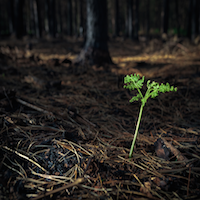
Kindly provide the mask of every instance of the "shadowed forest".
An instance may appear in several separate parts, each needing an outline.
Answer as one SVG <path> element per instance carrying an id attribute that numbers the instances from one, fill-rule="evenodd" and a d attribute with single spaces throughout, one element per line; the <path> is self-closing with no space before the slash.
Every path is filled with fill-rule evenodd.
<path id="1" fill-rule="evenodd" d="M 41 199 L 101 199 L 109 200 L 122 199 L 139 200 L 150 199 L 157 200 L 186 199 L 191 200 L 200 198 L 200 61 L 200 1 L 194 0 L 125 0 L 18 0 L 0 0 L 0 199 L 4 200 Z M 143 100 L 130 102 L 131 98 L 138 95 L 137 89 L 133 90 L 126 89 L 125 76 L 135 74 L 145 78 L 144 84 L 138 97 L 144 96 L 149 87 L 149 83 L 169 84 L 177 88 L 177 91 L 160 93 L 154 98 L 149 98 L 144 107 L 133 152 L 130 157 L 130 150 L 137 126 L 140 110 Z"/>

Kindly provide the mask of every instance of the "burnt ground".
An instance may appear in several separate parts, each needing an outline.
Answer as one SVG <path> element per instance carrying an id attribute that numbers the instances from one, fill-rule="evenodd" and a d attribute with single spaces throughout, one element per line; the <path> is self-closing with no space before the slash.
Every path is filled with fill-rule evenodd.
<path id="1" fill-rule="evenodd" d="M 117 65 L 91 66 L 74 66 L 72 61 L 80 51 L 82 47 L 82 42 L 72 38 L 65 39 L 47 40 L 26 39 L 19 41 L 13 39 L 0 41 L 0 159 L 0 199 L 118 199 L 198 199 L 200 195 L 200 76 L 200 46 L 191 44 L 185 40 L 178 40 L 172 39 L 165 43 L 155 38 L 148 43 L 134 43 L 128 40 L 124 41 L 119 38 L 108 43 L 113 62 Z M 131 160 L 128 156 L 134 133 L 140 106 L 139 102 L 129 103 L 129 99 L 136 93 L 123 89 L 123 79 L 125 74 L 136 73 L 148 79 L 163 83 L 168 82 L 178 88 L 177 92 L 161 94 L 156 99 L 149 99 L 144 109 L 135 148 Z"/>

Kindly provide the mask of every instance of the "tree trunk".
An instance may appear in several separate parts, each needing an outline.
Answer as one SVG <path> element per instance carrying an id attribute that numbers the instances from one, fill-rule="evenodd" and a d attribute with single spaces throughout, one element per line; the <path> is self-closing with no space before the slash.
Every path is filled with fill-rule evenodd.
<path id="1" fill-rule="evenodd" d="M 175 0 L 175 9 L 176 21 L 177 35 L 179 38 L 180 36 L 180 27 L 179 14 L 179 5 L 178 0 Z"/>
<path id="2" fill-rule="evenodd" d="M 198 25 L 197 23 L 198 30 L 197 34 L 200 35 L 200 13 L 198 11 Z M 198 1 L 198 5 L 197 9 L 200 9 L 200 3 Z"/>
<path id="3" fill-rule="evenodd" d="M 67 16 L 68 30 L 67 31 L 68 35 L 72 36 L 73 32 L 72 28 L 73 30 L 72 21 L 72 0 L 68 0 L 67 2 L 67 6 L 68 10 Z"/>
<path id="4" fill-rule="evenodd" d="M 191 0 L 191 5 L 192 3 L 191 8 L 192 6 L 191 10 L 192 8 L 191 17 L 191 41 L 194 42 L 196 35 L 196 11 L 195 13 L 196 9 L 196 0 Z"/>
<path id="5" fill-rule="evenodd" d="M 84 24 L 83 20 L 84 22 L 83 17 L 83 0 L 79 0 L 79 4 L 80 8 L 79 6 L 80 11 L 80 15 L 79 22 L 80 20 L 79 33 L 80 37 L 83 37 L 84 35 L 84 30 L 85 32 L 84 27 L 85 29 Z"/>
<path id="6" fill-rule="evenodd" d="M 147 40 L 149 40 L 149 36 L 150 24 L 150 0 L 145 0 L 147 1 L 146 4 L 147 2 L 146 11 L 146 34 Z"/>
<path id="7" fill-rule="evenodd" d="M 164 31 L 161 31 L 165 34 L 167 34 L 168 28 L 169 13 L 169 0 L 163 0 L 163 6 L 162 19 L 162 23 L 163 25 L 162 30 Z"/>
<path id="8" fill-rule="evenodd" d="M 135 6 L 134 13 L 134 40 L 138 41 L 139 26 L 139 0 L 135 0 L 135 4 L 134 8 Z"/>
<path id="9" fill-rule="evenodd" d="M 86 42 L 84 48 L 81 52 L 79 56 L 76 60 L 75 63 L 86 63 L 86 62 L 91 65 L 95 64 L 112 63 L 110 55 L 108 49 L 107 41 L 108 37 L 107 32 L 107 1 L 105 0 L 87 0 L 87 25 L 86 38 Z"/>
<path id="10" fill-rule="evenodd" d="M 14 29 L 14 1 L 12 0 L 8 0 L 7 4 L 8 2 L 8 10 L 9 24 L 9 31 L 11 35 L 15 30 Z"/>
<path id="11" fill-rule="evenodd" d="M 49 13 L 48 15 L 49 5 L 48 0 L 45 0 L 45 14 L 44 27 L 46 33 L 49 33 Z"/>
<path id="12" fill-rule="evenodd" d="M 31 31 L 35 32 L 36 37 L 39 38 L 40 36 L 39 23 L 38 14 L 38 10 L 36 0 L 32 0 L 31 2 L 30 0 L 30 5 L 31 17 L 32 15 L 31 20 L 31 25 L 32 23 L 31 27 Z"/>
<path id="13" fill-rule="evenodd" d="M 59 22 L 58 27 L 58 31 L 62 34 L 63 29 L 62 18 L 62 13 L 61 4 L 61 0 L 59 0 L 58 3 L 58 18 Z"/>
<path id="14" fill-rule="evenodd" d="M 56 23 L 55 8 L 55 0 L 48 0 L 48 20 L 49 32 L 52 37 L 55 37 L 56 33 L 56 26 L 57 28 Z"/>
<path id="15" fill-rule="evenodd" d="M 199 34 L 199 8 L 200 2 L 198 1 L 196 1 L 195 12 L 195 36 L 198 36 Z"/>
<path id="16" fill-rule="evenodd" d="M 77 38 L 79 36 L 78 25 L 78 1 L 76 0 L 74 2 L 74 34 Z"/>
<path id="17" fill-rule="evenodd" d="M 188 19 L 187 32 L 187 36 L 190 40 L 191 38 L 191 20 L 192 16 L 191 18 L 192 14 L 192 0 L 190 0 L 189 3 L 188 15 Z"/>
<path id="18" fill-rule="evenodd" d="M 119 36 L 119 0 L 115 0 L 115 36 Z"/>
<path id="19" fill-rule="evenodd" d="M 36 35 L 37 37 L 41 37 L 42 33 L 42 27 L 41 20 L 42 22 L 41 16 L 40 1 L 39 0 L 35 0 L 34 6 L 36 9 L 35 13 L 36 12 L 35 18 L 36 17 L 35 19 L 36 23 L 35 21 L 36 27 Z"/>
<path id="20" fill-rule="evenodd" d="M 126 30 L 127 28 L 126 32 L 126 36 L 132 39 L 133 39 L 133 0 L 127 0 L 127 15 Z"/>
<path id="21" fill-rule="evenodd" d="M 33 8 L 33 1 L 35 0 L 29 0 L 29 4 L 30 16 L 30 23 L 29 21 L 30 25 L 27 29 L 27 33 L 28 32 L 30 36 L 33 36 L 35 31 L 35 27 L 34 14 L 35 14 Z"/>
<path id="22" fill-rule="evenodd" d="M 16 36 L 17 38 L 21 38 L 24 34 L 24 27 L 23 12 L 24 0 L 15 0 L 15 30 Z"/>

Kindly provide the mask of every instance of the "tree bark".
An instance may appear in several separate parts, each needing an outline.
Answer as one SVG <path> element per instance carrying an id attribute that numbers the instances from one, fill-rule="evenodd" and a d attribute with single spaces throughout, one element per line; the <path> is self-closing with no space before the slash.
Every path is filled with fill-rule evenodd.
<path id="1" fill-rule="evenodd" d="M 15 30 L 16 36 L 17 38 L 21 38 L 24 34 L 24 27 L 23 12 L 24 0 L 15 0 Z"/>
<path id="2" fill-rule="evenodd" d="M 147 1 L 146 4 L 147 2 L 146 11 L 146 34 L 147 40 L 149 40 L 149 36 L 150 24 L 150 0 L 145 0 Z"/>
<path id="3" fill-rule="evenodd" d="M 77 38 L 79 34 L 78 29 L 78 1 L 76 0 L 74 2 L 74 34 Z"/>
<path id="4" fill-rule="evenodd" d="M 198 25 L 197 23 L 198 30 L 197 34 L 200 35 L 200 13 L 198 11 Z M 198 1 L 198 5 L 197 9 L 200 9 L 200 3 Z"/>
<path id="5" fill-rule="evenodd" d="M 126 27 L 127 25 L 126 30 L 127 28 L 126 33 L 126 34 L 129 38 L 133 39 L 133 0 L 127 0 L 127 18 Z"/>
<path id="6" fill-rule="evenodd" d="M 135 4 L 134 8 L 135 6 L 134 13 L 134 40 L 138 41 L 139 37 L 138 39 L 139 27 L 139 0 L 135 0 Z"/>
<path id="7" fill-rule="evenodd" d="M 79 31 L 80 37 L 83 37 L 84 35 L 84 30 L 85 32 L 84 28 L 86 27 L 84 27 L 83 12 L 83 0 L 79 0 L 79 4 L 80 8 L 79 6 L 80 11 L 80 15 L 79 22 L 80 20 Z"/>
<path id="8" fill-rule="evenodd" d="M 68 10 L 67 16 L 68 30 L 67 31 L 68 35 L 72 36 L 73 32 L 72 19 L 72 0 L 68 0 L 67 2 L 67 6 Z"/>
<path id="9" fill-rule="evenodd" d="M 163 22 L 162 21 L 163 24 L 163 28 L 162 26 L 163 33 L 167 34 L 168 28 L 169 13 L 169 0 L 163 0 L 163 9 L 162 16 Z"/>
<path id="10" fill-rule="evenodd" d="M 9 0 L 7 1 L 8 9 L 9 23 L 9 31 L 11 35 L 15 30 L 14 25 L 14 0 Z"/>
<path id="11" fill-rule="evenodd" d="M 34 6 L 36 7 L 37 13 L 37 18 L 35 20 L 37 21 L 36 25 L 37 24 L 36 28 L 39 30 L 37 30 L 38 34 L 38 37 L 41 37 L 42 35 L 42 26 L 41 22 L 42 22 L 41 14 L 40 1 L 39 0 L 35 0 L 35 5 Z"/>
<path id="12" fill-rule="evenodd" d="M 82 64 L 86 62 L 90 65 L 96 64 L 111 63 L 112 63 L 110 55 L 108 49 L 107 41 L 108 37 L 107 32 L 107 1 L 105 0 L 87 0 L 87 23 L 86 38 L 86 42 L 84 48 L 81 52 L 79 56 L 76 60 L 75 63 L 82 63 Z"/>
<path id="13" fill-rule="evenodd" d="M 37 0 L 31 0 L 30 3 L 31 20 L 31 25 L 30 29 L 32 32 L 33 35 L 34 31 L 37 38 L 41 37 L 40 36 L 40 32 L 41 34 L 39 24 L 39 17 L 38 8 L 39 4 L 35 1 Z"/>
<path id="14" fill-rule="evenodd" d="M 192 3 L 191 8 L 192 6 L 191 10 L 192 8 L 191 17 L 191 41 L 194 42 L 196 35 L 196 0 L 191 0 L 191 5 Z"/>
<path id="15" fill-rule="evenodd" d="M 27 31 L 30 36 L 33 36 L 35 32 L 36 28 L 35 30 L 35 23 L 34 19 L 35 15 L 34 17 L 35 12 L 34 14 L 33 1 L 35 0 L 29 0 L 29 4 L 30 16 L 30 20 L 29 25 L 31 25 L 27 27 Z"/>
<path id="16" fill-rule="evenodd" d="M 49 34 L 53 37 L 55 37 L 56 33 L 56 26 L 57 28 L 56 23 L 55 8 L 55 0 L 48 0 L 47 4 L 48 8 L 48 18 Z"/>
<path id="17" fill-rule="evenodd" d="M 58 16 L 59 22 L 58 26 L 58 30 L 61 34 L 63 32 L 63 28 L 62 19 L 62 13 L 61 4 L 61 0 L 59 0 L 58 3 Z"/>
<path id="18" fill-rule="evenodd" d="M 179 5 L 178 0 L 175 0 L 175 9 L 176 21 L 177 35 L 179 38 L 180 36 L 180 27 L 179 14 Z"/>
<path id="19" fill-rule="evenodd" d="M 115 0 L 115 36 L 119 36 L 119 0 Z"/>

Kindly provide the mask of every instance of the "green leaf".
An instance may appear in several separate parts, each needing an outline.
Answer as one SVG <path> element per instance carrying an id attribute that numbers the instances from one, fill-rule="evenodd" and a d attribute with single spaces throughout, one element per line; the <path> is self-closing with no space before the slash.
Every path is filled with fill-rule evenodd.
<path id="1" fill-rule="evenodd" d="M 129 102 L 133 103 L 131 102 L 135 101 L 139 101 L 137 100 L 142 99 L 142 97 L 139 93 L 135 96 L 133 96 Z"/>
<path id="2" fill-rule="evenodd" d="M 143 87 L 144 79 L 144 75 L 140 80 L 140 76 L 135 74 L 133 75 L 132 73 L 131 75 L 127 75 L 124 79 L 124 84 L 125 82 L 124 88 L 126 88 L 130 90 L 139 89 L 141 89 Z"/>
<path id="3" fill-rule="evenodd" d="M 158 92 L 156 91 L 152 91 L 150 96 L 152 97 L 150 98 L 154 98 L 158 96 Z"/>
<path id="4" fill-rule="evenodd" d="M 159 86 L 159 83 L 154 81 L 151 82 L 149 79 L 147 82 L 147 90 L 144 96 L 143 95 L 140 90 L 143 86 L 144 80 L 145 77 L 140 78 L 140 76 L 136 74 L 132 74 L 130 75 L 126 75 L 126 77 L 124 79 L 124 84 L 125 82 L 124 88 L 131 90 L 133 90 L 137 89 L 138 93 L 137 95 L 132 97 L 130 101 L 130 102 L 137 101 L 141 99 L 142 104 L 143 104 L 144 106 L 147 101 L 149 97 L 154 98 L 158 96 L 159 92 L 166 93 L 164 92 L 177 91 L 177 90 L 178 89 L 172 86 L 171 87 L 169 83 L 163 84 L 162 82 Z"/>

